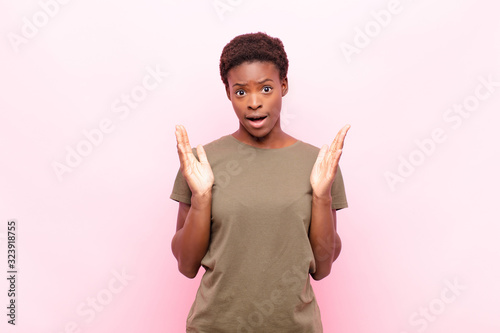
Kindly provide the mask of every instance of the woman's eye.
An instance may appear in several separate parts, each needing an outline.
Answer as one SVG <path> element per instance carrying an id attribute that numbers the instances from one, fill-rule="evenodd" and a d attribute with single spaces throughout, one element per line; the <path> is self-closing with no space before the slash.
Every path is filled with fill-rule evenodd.
<path id="1" fill-rule="evenodd" d="M 264 86 L 266 87 L 263 87 L 263 91 L 266 93 L 267 93 L 271 92 L 272 88 L 273 87 L 268 86 Z"/>
<path id="2" fill-rule="evenodd" d="M 238 90 L 234 93 L 236 93 L 236 95 L 240 96 L 244 96 L 245 95 L 245 91 L 243 90 Z"/>

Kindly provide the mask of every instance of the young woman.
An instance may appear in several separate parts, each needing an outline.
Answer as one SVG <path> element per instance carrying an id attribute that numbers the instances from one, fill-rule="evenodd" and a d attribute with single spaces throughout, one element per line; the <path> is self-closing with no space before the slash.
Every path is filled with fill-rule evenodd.
<path id="1" fill-rule="evenodd" d="M 329 274 L 333 263 L 340 253 L 341 243 L 336 230 L 336 210 L 348 207 L 342 177 L 338 163 L 349 124 L 341 129 L 330 146 L 324 145 L 321 149 L 296 139 L 281 130 L 280 121 L 282 98 L 288 91 L 287 69 L 288 61 L 282 42 L 263 33 L 239 35 L 224 47 L 220 61 L 220 71 L 222 80 L 239 122 L 238 130 L 206 145 L 191 149 L 185 128 L 177 125 L 175 130 L 180 166 L 170 198 L 179 202 L 176 233 L 172 241 L 172 250 L 181 273 L 190 278 L 195 277 L 201 265 L 205 270 L 195 300 L 188 315 L 186 332 L 220 332 L 322 332 L 321 316 L 309 278 L 320 280 Z"/>

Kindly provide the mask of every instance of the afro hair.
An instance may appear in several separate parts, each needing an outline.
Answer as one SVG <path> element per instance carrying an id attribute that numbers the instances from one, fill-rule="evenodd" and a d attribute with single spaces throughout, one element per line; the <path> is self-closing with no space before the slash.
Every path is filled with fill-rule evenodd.
<path id="1" fill-rule="evenodd" d="M 275 65 L 279 72 L 281 80 L 287 77 L 288 65 L 288 59 L 281 40 L 261 32 L 244 34 L 234 37 L 223 49 L 220 60 L 220 72 L 221 78 L 226 87 L 228 87 L 228 72 L 233 68 L 245 62 L 264 61 L 270 62 Z"/>

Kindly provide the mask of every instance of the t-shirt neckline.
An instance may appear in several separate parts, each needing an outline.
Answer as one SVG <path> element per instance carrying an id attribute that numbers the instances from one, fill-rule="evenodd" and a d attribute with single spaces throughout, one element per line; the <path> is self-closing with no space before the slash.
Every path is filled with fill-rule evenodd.
<path id="1" fill-rule="evenodd" d="M 256 147 L 252 145 L 242 142 L 237 139 L 231 134 L 227 135 L 229 137 L 234 141 L 243 146 L 252 148 L 256 150 L 267 151 L 281 151 L 285 150 L 290 149 L 299 145 L 301 141 L 297 139 L 294 143 L 288 146 L 279 148 L 266 148 Z"/>

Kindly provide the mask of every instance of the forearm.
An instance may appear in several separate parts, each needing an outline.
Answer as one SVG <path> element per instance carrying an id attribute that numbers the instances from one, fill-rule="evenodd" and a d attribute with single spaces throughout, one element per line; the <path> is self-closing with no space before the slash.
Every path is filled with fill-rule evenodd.
<path id="1" fill-rule="evenodd" d="M 311 222 L 309 236 L 316 264 L 316 271 L 312 276 L 315 280 L 319 280 L 330 274 L 332 264 L 339 254 L 340 254 L 341 244 L 340 238 L 336 231 L 336 217 L 332 211 L 331 204 L 332 203 L 331 198 L 320 198 L 313 195 L 312 204 L 312 209 Z"/>
<path id="2" fill-rule="evenodd" d="M 195 277 L 201 265 L 201 261 L 207 252 L 210 236 L 211 214 L 211 205 L 212 201 L 211 192 L 201 197 L 192 196 L 191 205 L 185 219 L 183 227 L 177 231 L 172 240 L 172 251 L 178 262 L 178 266 L 181 273 L 190 278 Z"/>

